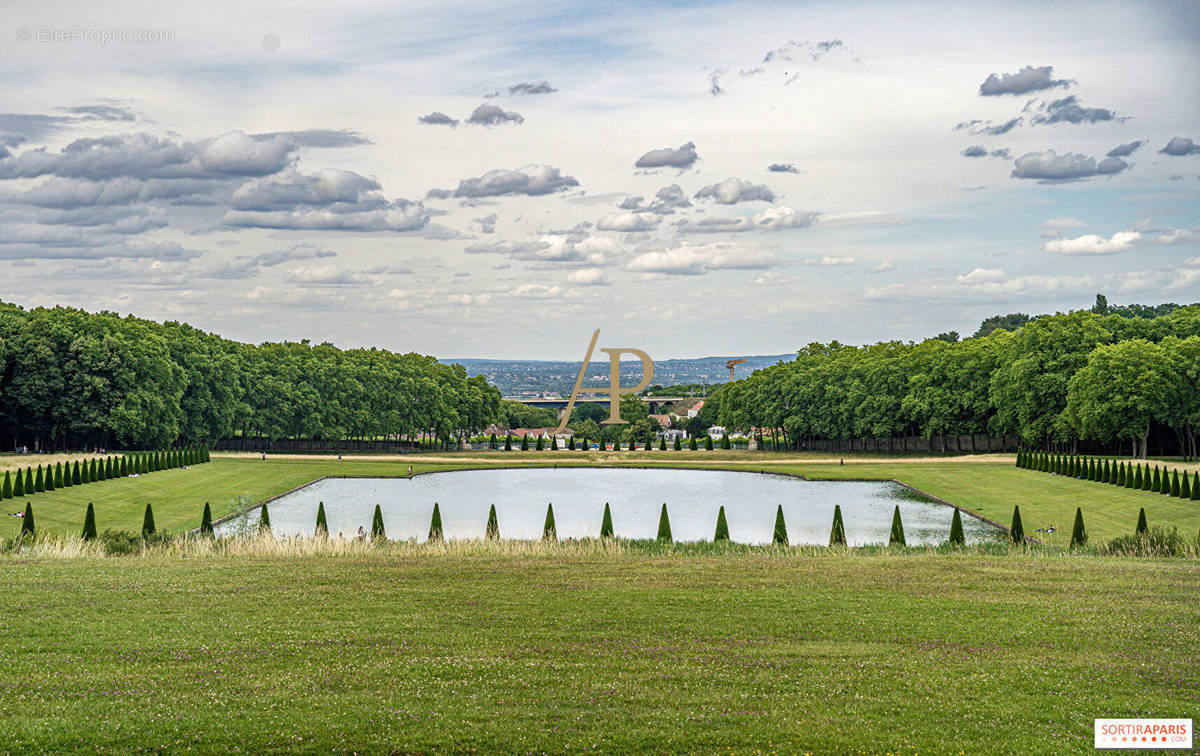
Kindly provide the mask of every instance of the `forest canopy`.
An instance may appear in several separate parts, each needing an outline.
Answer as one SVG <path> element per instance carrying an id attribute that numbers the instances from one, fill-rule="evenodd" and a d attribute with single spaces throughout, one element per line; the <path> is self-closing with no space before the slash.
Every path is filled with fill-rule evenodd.
<path id="1" fill-rule="evenodd" d="M 1108 314 L 1086 311 L 1036 317 L 1002 316 L 985 321 L 978 336 L 953 343 L 937 337 L 919 343 L 885 342 L 861 347 L 814 343 L 799 350 L 797 359 L 754 372 L 751 377 L 719 388 L 722 425 L 741 429 L 773 429 L 783 434 L 786 445 L 798 449 L 806 438 L 836 439 L 955 434 L 1016 434 L 1031 446 L 1090 441 L 1121 445 L 1143 457 L 1152 427 L 1170 429 L 1184 455 L 1194 457 L 1200 421 L 1200 305 L 1106 308 Z M 1002 326 L 1017 323 L 1011 331 Z"/>
<path id="2" fill-rule="evenodd" d="M 392 438 L 424 432 L 445 439 L 482 429 L 496 418 L 501 394 L 481 377 L 468 378 L 464 367 L 439 363 L 434 357 L 376 349 L 340 349 L 328 343 L 290 342 L 252 345 L 229 340 L 177 322 L 158 323 L 130 316 L 60 307 L 27 310 L 0 302 L 0 437 L 8 444 L 54 449 L 93 447 L 160 448 L 175 443 L 209 445 L 236 432 L 255 437 L 331 439 Z"/>

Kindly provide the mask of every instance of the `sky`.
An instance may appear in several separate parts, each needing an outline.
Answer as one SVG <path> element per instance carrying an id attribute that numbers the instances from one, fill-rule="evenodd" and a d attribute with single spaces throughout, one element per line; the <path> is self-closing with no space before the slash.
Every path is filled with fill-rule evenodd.
<path id="1" fill-rule="evenodd" d="M 596 327 L 601 347 L 638 347 L 658 358 L 787 353 L 813 341 L 921 340 L 952 329 L 969 335 L 987 315 L 1083 309 L 1101 292 L 1113 303 L 1200 302 L 1200 4 L 1192 2 L 560 3 L 409 2 L 269 3 L 79 3 L 6 1 L 0 16 L 0 299 L 27 307 L 62 305 L 177 321 L 247 342 L 306 339 L 462 358 L 580 359 Z"/>

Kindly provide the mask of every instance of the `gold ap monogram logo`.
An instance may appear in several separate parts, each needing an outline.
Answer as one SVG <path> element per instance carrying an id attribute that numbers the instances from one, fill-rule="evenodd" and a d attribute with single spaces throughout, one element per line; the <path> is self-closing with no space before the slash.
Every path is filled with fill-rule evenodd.
<path id="1" fill-rule="evenodd" d="M 653 362 L 647 353 L 642 350 L 633 348 L 605 348 L 600 350 L 609 355 L 610 369 L 610 383 L 608 388 L 580 388 L 592 357 L 600 332 L 598 328 L 593 334 L 568 403 L 562 414 L 556 433 L 563 431 L 566 427 L 577 399 L 582 394 L 609 394 L 610 416 L 601 424 L 625 424 L 620 415 L 620 395 L 636 393 L 649 385 L 653 378 Z M 620 382 L 620 356 L 626 353 L 635 355 L 641 360 L 643 371 L 642 381 L 631 387 L 621 387 Z"/>

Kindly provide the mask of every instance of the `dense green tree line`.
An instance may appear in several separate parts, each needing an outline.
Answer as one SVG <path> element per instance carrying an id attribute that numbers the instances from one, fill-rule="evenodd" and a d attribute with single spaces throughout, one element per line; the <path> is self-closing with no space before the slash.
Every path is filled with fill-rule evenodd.
<path id="1" fill-rule="evenodd" d="M 807 439 L 887 438 L 906 435 L 931 437 L 946 434 L 1017 434 L 1028 444 L 1048 448 L 1056 444 L 1068 447 L 1081 440 L 1124 445 L 1138 456 L 1145 456 L 1148 435 L 1155 424 L 1173 430 L 1184 456 L 1195 457 L 1200 426 L 1200 306 L 1192 305 L 1155 318 L 1082 311 L 1036 318 L 1011 331 L 999 327 L 985 335 L 954 342 L 936 338 L 917 343 L 886 342 L 860 347 L 837 344 L 811 344 L 800 350 L 795 360 L 767 368 L 718 390 L 721 423 L 728 427 L 777 429 L 785 445 L 796 449 Z"/>
<path id="2" fill-rule="evenodd" d="M 497 417 L 500 395 L 483 377 L 468 378 L 463 366 L 442 364 L 432 357 L 373 349 L 340 349 L 329 344 L 289 343 L 243 344 L 175 322 L 164 323 L 61 307 L 26 310 L 0 302 L 0 438 L 5 446 L 56 449 L 103 447 L 153 448 L 179 444 L 209 444 L 235 433 L 268 438 L 394 438 L 421 433 L 444 439 L 480 430 Z"/>

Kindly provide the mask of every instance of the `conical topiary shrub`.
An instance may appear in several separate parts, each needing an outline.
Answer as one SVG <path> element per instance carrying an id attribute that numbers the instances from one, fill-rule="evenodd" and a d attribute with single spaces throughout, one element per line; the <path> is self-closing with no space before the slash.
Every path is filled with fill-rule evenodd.
<path id="1" fill-rule="evenodd" d="M 500 534 L 496 510 L 494 504 L 490 507 L 486 530 L 486 538 L 489 540 L 499 540 Z"/>
<path id="2" fill-rule="evenodd" d="M 1142 467 L 1139 463 L 1135 469 L 1133 489 L 1142 490 L 1144 487 L 1144 481 L 1143 476 Z"/>
<path id="3" fill-rule="evenodd" d="M 212 520 L 211 509 L 209 503 L 205 502 L 199 533 L 203 536 L 209 536 L 214 535 L 214 529 Z"/>
<path id="4" fill-rule="evenodd" d="M 731 450 L 731 443 L 728 434 L 722 435 L 721 450 Z"/>
<path id="5" fill-rule="evenodd" d="M 1024 533 L 1019 510 L 1019 505 L 1015 505 L 1010 528 L 1010 539 L 1012 543 L 1019 545 L 1024 543 Z"/>
<path id="6" fill-rule="evenodd" d="M 325 510 L 323 505 L 323 501 L 319 501 L 314 536 L 320 538 L 328 537 L 328 532 L 327 520 Z"/>
<path id="7" fill-rule="evenodd" d="M 95 540 L 97 533 L 93 503 L 89 502 L 86 510 L 85 519 L 81 536 L 82 540 Z"/>
<path id="8" fill-rule="evenodd" d="M 729 541 L 730 537 L 726 517 L 724 505 L 719 507 L 714 538 L 714 543 L 724 541 Z"/>
<path id="9" fill-rule="evenodd" d="M 60 489 L 70 485 L 69 480 L 69 474 L 65 476 L 62 462 L 56 464 L 55 473 L 55 488 Z"/>
<path id="10" fill-rule="evenodd" d="M 520 451 L 529 451 L 528 437 L 527 433 L 521 436 L 521 440 Z"/>
<path id="11" fill-rule="evenodd" d="M 659 449 L 661 451 L 667 451 L 667 446 L 666 442 L 665 437 L 660 438 Z"/>
<path id="12" fill-rule="evenodd" d="M 672 542 L 672 536 L 668 513 L 666 504 L 664 503 L 661 510 L 656 539 L 660 542 Z"/>
<path id="13" fill-rule="evenodd" d="M 713 442 L 711 436 L 705 436 L 705 451 L 713 451 Z"/>
<path id="14" fill-rule="evenodd" d="M 260 510 L 260 520 L 258 530 L 259 534 L 267 534 L 271 533 L 271 526 L 269 513 L 267 504 L 263 504 Z"/>
<path id="15" fill-rule="evenodd" d="M 606 502 L 603 514 L 600 535 L 602 539 L 608 538 L 609 539 L 614 538 L 614 530 L 610 507 L 608 502 Z"/>
<path id="16" fill-rule="evenodd" d="M 1182 499 L 1191 499 L 1191 487 L 1185 471 L 1181 477 L 1180 491 L 1179 496 Z"/>
<path id="17" fill-rule="evenodd" d="M 506 436 L 504 446 L 504 451 L 512 451 L 512 436 L 510 432 Z"/>
<path id="18" fill-rule="evenodd" d="M 9 498 L 13 498 L 13 489 L 10 472 L 5 470 L 3 482 L 0 486 L 0 498 L 6 499 Z"/>
<path id="19" fill-rule="evenodd" d="M 890 534 L 889 535 L 889 546 L 906 546 L 904 531 L 900 511 L 898 505 L 895 505 Z"/>
<path id="20" fill-rule="evenodd" d="M 1126 473 L 1127 472 L 1125 464 L 1118 462 L 1117 467 L 1117 475 L 1114 481 L 1115 485 L 1121 487 L 1125 487 L 1127 482 Z"/>
<path id="21" fill-rule="evenodd" d="M 774 525 L 772 543 L 776 545 L 789 546 L 789 541 L 783 511 L 781 505 L 777 505 L 777 512 Z"/>
<path id="22" fill-rule="evenodd" d="M 1073 526 L 1070 546 L 1074 548 L 1083 547 L 1086 543 L 1088 538 L 1083 519 L 1081 508 L 1077 508 Z"/>
<path id="23" fill-rule="evenodd" d="M 543 531 L 543 540 L 548 541 L 557 541 L 556 528 L 552 506 L 552 503 L 548 503 Z"/>
<path id="24" fill-rule="evenodd" d="M 568 438 L 568 451 L 576 451 L 576 446 L 574 436 Z"/>
<path id="25" fill-rule="evenodd" d="M 431 523 L 428 535 L 428 540 L 439 542 L 444 539 L 444 534 L 442 520 L 438 503 L 435 502 L 431 518 Z"/>
<path id="26" fill-rule="evenodd" d="M 543 436 L 540 435 L 537 437 L 535 449 L 537 451 L 541 451 L 544 449 L 543 440 Z"/>
<path id="27" fill-rule="evenodd" d="M 55 489 L 54 474 L 54 468 L 48 464 L 46 468 L 46 471 L 44 483 L 44 490 L 48 492 L 53 492 Z"/>
<path id="28" fill-rule="evenodd" d="M 955 506 L 952 520 L 949 539 L 949 544 L 953 546 L 965 546 L 965 534 L 963 528 L 960 512 L 960 510 Z"/>
<path id="29" fill-rule="evenodd" d="M 1190 499 L 1195 501 L 1200 500 L 1200 472 L 1196 472 L 1193 477 Z"/>
<path id="30" fill-rule="evenodd" d="M 156 531 L 154 517 L 151 504 L 147 503 L 144 514 L 142 529 L 142 536 L 145 538 L 154 535 Z"/>
<path id="31" fill-rule="evenodd" d="M 72 476 L 72 486 L 82 485 L 81 471 L 80 462 L 76 460 L 73 467 Z"/>
<path id="32" fill-rule="evenodd" d="M 376 504 L 373 515 L 371 530 L 371 539 L 378 541 L 386 540 L 386 533 L 380 504 Z"/>
<path id="33" fill-rule="evenodd" d="M 847 546 L 847 542 L 840 505 L 835 505 L 833 520 L 829 545 L 832 546 Z"/>
<path id="34" fill-rule="evenodd" d="M 32 490 L 33 493 L 40 493 L 45 491 L 45 486 L 42 465 L 38 464 L 36 471 L 36 474 L 34 480 L 34 486 Z"/>
<path id="35" fill-rule="evenodd" d="M 1137 524 L 1135 530 L 1135 535 L 1141 535 L 1146 533 L 1148 529 L 1146 514 L 1143 506 L 1139 511 L 1139 514 Z"/>
<path id="36" fill-rule="evenodd" d="M 681 451 L 682 449 L 681 438 L 677 435 L 674 439 L 673 446 L 673 451 Z"/>
<path id="37" fill-rule="evenodd" d="M 24 476 L 21 470 L 19 468 L 15 475 L 15 481 L 13 487 L 13 497 L 17 498 L 25 496 L 25 487 Z"/>
<path id="38" fill-rule="evenodd" d="M 27 538 L 32 539 L 35 535 L 35 525 L 31 505 L 28 501 L 22 518 L 21 531 L 22 538 Z"/>
<path id="39" fill-rule="evenodd" d="M 551 438 L 550 451 L 557 451 L 558 449 L 557 436 L 552 436 Z"/>
<path id="40" fill-rule="evenodd" d="M 1177 469 L 1173 472 L 1171 481 L 1169 495 L 1178 498 L 1181 494 L 1180 480 L 1178 471 Z"/>
<path id="41" fill-rule="evenodd" d="M 688 444 L 690 451 L 697 451 L 697 442 L 695 436 L 690 436 Z"/>

